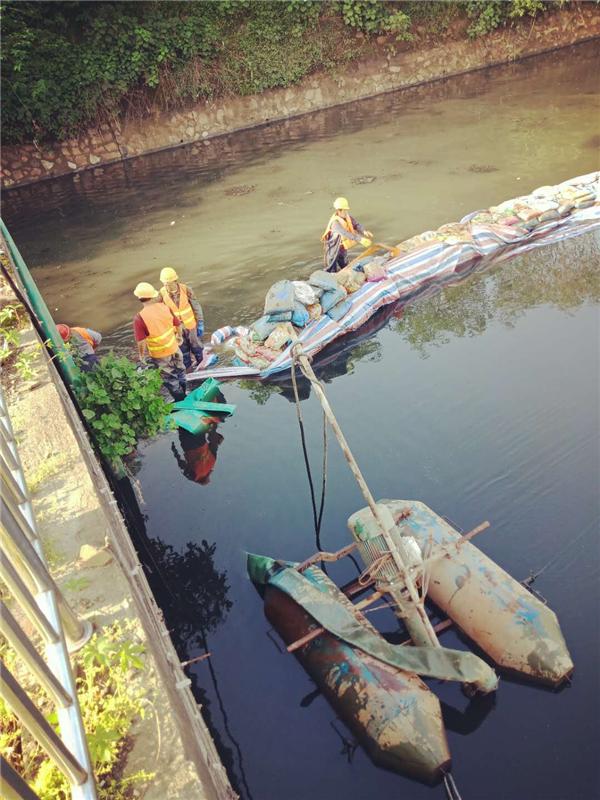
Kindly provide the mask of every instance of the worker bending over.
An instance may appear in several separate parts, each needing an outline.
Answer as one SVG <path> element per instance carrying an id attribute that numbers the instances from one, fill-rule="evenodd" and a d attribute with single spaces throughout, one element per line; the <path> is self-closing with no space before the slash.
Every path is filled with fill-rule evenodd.
<path id="1" fill-rule="evenodd" d="M 135 286 L 134 295 L 141 301 L 142 307 L 133 320 L 134 335 L 138 348 L 138 355 L 142 364 L 149 363 L 158 369 L 163 381 L 162 394 L 168 401 L 172 399 L 179 400 L 184 399 L 186 392 L 186 382 L 183 358 L 179 345 L 182 338 L 180 331 L 180 321 L 167 306 L 157 300 L 159 294 L 151 284 L 143 282 Z"/>
<path id="2" fill-rule="evenodd" d="M 65 343 L 71 343 L 73 355 L 75 361 L 82 371 L 91 371 L 98 365 L 99 359 L 95 352 L 101 342 L 102 338 L 100 333 L 88 328 L 73 326 L 72 327 L 61 323 L 56 326 L 58 332 Z"/>
<path id="3" fill-rule="evenodd" d="M 359 243 L 366 248 L 372 244 L 372 233 L 364 229 L 349 213 L 349 204 L 347 199 L 343 197 L 338 197 L 333 204 L 335 211 L 331 217 L 321 238 L 324 246 L 324 265 L 326 270 L 330 272 L 337 272 L 347 265 L 347 250 Z"/>
<path id="4" fill-rule="evenodd" d="M 162 301 L 180 321 L 182 325 L 183 342 L 181 347 L 185 366 L 190 368 L 193 354 L 198 366 L 203 358 L 203 349 L 201 339 L 204 330 L 203 313 L 201 305 L 195 297 L 191 288 L 179 281 L 176 271 L 170 267 L 164 267 L 160 274 L 160 280 L 163 284 L 160 293 Z"/>

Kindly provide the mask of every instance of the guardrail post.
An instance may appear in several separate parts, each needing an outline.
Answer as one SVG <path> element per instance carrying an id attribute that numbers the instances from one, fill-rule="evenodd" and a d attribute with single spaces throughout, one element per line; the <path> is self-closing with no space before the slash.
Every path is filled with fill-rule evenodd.
<path id="1" fill-rule="evenodd" d="M 3 665 L 0 675 L 3 699 L 70 782 L 72 800 L 96 800 L 94 777 L 65 636 L 70 643 L 71 651 L 80 647 L 92 636 L 93 629 L 89 621 L 80 619 L 65 600 L 48 571 L 4 396 L 0 388 L 0 487 L 2 499 L 2 514 L 0 520 L 0 540 L 2 547 L 0 562 L 0 575 L 10 590 L 13 598 L 41 635 L 45 644 L 45 660 L 3 602 L 0 606 L 0 629 L 13 649 L 55 704 L 59 724 L 60 736 L 56 733 L 20 685 Z M 21 800 L 33 800 L 36 796 L 10 766 L 6 764 L 6 778 L 3 783 L 4 796 Z"/>

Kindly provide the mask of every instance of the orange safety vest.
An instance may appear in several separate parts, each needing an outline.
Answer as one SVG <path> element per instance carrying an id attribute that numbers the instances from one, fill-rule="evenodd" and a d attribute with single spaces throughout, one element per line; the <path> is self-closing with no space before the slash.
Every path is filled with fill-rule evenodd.
<path id="1" fill-rule="evenodd" d="M 85 328 L 77 327 L 71 327 L 71 331 L 75 332 L 81 336 L 95 351 L 96 348 L 96 344 Z"/>
<path id="2" fill-rule="evenodd" d="M 356 233 L 350 217 L 341 217 L 335 212 L 331 217 L 321 238 L 324 243 L 327 240 L 331 232 L 332 225 L 336 220 L 350 233 Z M 342 238 L 342 245 L 346 250 L 356 245 L 358 243 L 353 240 L 345 238 Z"/>
<path id="3" fill-rule="evenodd" d="M 196 327 L 196 321 L 194 313 L 188 298 L 187 286 L 179 283 L 179 306 L 176 305 L 166 287 L 162 287 L 160 291 L 163 301 L 173 313 L 177 317 L 180 319 L 186 329 L 190 330 Z"/>
<path id="4" fill-rule="evenodd" d="M 139 313 L 146 326 L 149 333 L 145 340 L 147 344 L 149 355 L 154 358 L 163 358 L 174 354 L 178 348 L 172 314 L 166 306 L 160 303 L 154 303 L 149 305 L 145 305 Z"/>

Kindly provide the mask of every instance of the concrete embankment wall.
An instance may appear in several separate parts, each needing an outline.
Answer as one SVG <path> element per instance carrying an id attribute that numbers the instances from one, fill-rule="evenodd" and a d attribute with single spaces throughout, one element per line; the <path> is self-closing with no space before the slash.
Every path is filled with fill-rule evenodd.
<path id="1" fill-rule="evenodd" d="M 187 143 L 200 142 L 209 147 L 213 137 L 277 120 L 285 119 L 382 93 L 531 56 L 600 36 L 600 8 L 592 2 L 585 4 L 574 4 L 532 19 L 524 18 L 513 26 L 500 29 L 479 39 L 462 39 L 395 53 L 374 44 L 377 53 L 371 60 L 353 63 L 340 74 L 317 73 L 289 88 L 269 90 L 259 95 L 218 99 L 212 102 L 201 102 L 182 112 L 155 114 L 140 121 L 115 123 L 90 129 L 77 138 L 50 144 L 7 146 L 3 148 L 0 177 L 4 188 L 92 168 L 100 169 L 104 164 Z"/>
<path id="2" fill-rule="evenodd" d="M 25 386 L 23 380 L 5 370 L 1 380 L 5 388 L 9 413 L 16 434 L 28 484 L 33 487 L 32 500 L 46 554 L 51 556 L 53 575 L 77 614 L 92 621 L 99 631 L 115 622 L 126 623 L 145 647 L 143 675 L 135 678 L 143 683 L 147 708 L 146 717 L 136 720 L 130 734 L 132 746 L 126 757 L 125 776 L 141 770 L 153 774 L 150 784 L 135 791 L 149 800 L 234 800 L 236 796 L 191 691 L 189 678 L 183 670 L 151 591 L 114 496 L 71 398 L 33 327 L 21 332 L 22 338 L 38 352 L 33 383 Z M 91 546 L 95 552 L 91 558 L 81 558 L 81 545 Z M 0 246 L 8 253 L 7 245 L 0 236 Z"/>

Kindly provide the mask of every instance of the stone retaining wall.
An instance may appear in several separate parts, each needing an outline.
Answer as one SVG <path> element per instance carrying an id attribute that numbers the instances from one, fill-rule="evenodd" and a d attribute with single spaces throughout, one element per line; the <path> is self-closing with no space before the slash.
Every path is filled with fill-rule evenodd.
<path id="1" fill-rule="evenodd" d="M 171 113 L 158 113 L 141 121 L 99 125 L 76 138 L 57 143 L 37 146 L 33 144 L 3 147 L 0 176 L 3 187 L 26 184 L 183 144 L 206 140 L 227 133 L 303 114 L 386 92 L 493 65 L 512 61 L 600 36 L 600 8 L 594 3 L 576 4 L 532 20 L 528 18 L 476 40 L 462 39 L 423 49 L 408 50 L 394 55 L 380 51 L 375 59 L 352 64 L 345 72 L 314 74 L 293 87 L 270 90 L 258 95 L 220 99 L 213 102 L 200 102 L 186 111 Z"/>

